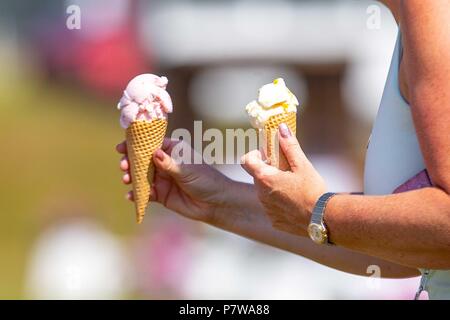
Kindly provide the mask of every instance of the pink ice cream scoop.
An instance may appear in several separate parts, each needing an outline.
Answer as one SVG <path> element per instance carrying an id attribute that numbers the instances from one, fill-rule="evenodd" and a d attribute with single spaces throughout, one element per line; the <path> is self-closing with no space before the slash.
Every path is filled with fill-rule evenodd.
<path id="1" fill-rule="evenodd" d="M 118 104 L 118 109 L 121 110 L 120 123 L 125 130 L 133 121 L 140 120 L 151 121 L 155 119 L 167 119 L 167 114 L 172 112 L 173 106 L 170 96 L 166 90 L 166 88 L 168 81 L 166 77 L 161 77 L 151 74 L 143 74 L 135 77 L 129 82 Z"/>

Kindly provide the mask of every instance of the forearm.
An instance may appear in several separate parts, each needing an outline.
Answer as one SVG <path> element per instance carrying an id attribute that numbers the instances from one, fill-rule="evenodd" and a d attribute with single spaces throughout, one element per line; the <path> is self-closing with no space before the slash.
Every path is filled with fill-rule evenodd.
<path id="1" fill-rule="evenodd" d="M 371 196 L 339 195 L 332 198 L 328 203 L 325 214 L 325 221 L 329 230 L 332 241 L 338 245 L 366 254 L 371 255 L 400 264 L 418 268 L 443 269 L 450 269 L 450 198 L 448 194 L 438 188 L 426 188 L 418 190 L 385 196 Z"/>
<path id="2" fill-rule="evenodd" d="M 395 278 L 416 276 L 419 274 L 417 269 L 410 268 L 391 263 L 379 258 L 373 257 L 340 247 L 319 246 L 315 244 L 304 234 L 304 236 L 297 236 L 274 229 L 268 217 L 265 215 L 252 185 L 241 183 L 233 183 L 233 187 L 229 188 L 230 192 L 230 200 L 228 206 L 216 212 L 216 216 L 214 220 L 210 222 L 214 226 L 234 233 L 250 239 L 300 255 L 324 265 L 346 272 L 361 275 L 368 275 L 367 271 L 369 266 L 376 265 L 380 267 L 383 277 Z"/>

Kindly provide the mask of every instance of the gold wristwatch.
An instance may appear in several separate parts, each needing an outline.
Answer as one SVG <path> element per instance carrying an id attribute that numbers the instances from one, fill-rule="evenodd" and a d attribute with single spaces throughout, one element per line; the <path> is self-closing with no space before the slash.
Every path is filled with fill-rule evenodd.
<path id="1" fill-rule="evenodd" d="M 308 233 L 312 241 L 318 244 L 326 244 L 330 245 L 332 244 L 329 240 L 328 231 L 326 226 L 324 222 L 324 214 L 326 205 L 330 198 L 337 194 L 329 192 L 322 195 L 318 200 L 313 210 L 310 223 L 308 227 Z"/>

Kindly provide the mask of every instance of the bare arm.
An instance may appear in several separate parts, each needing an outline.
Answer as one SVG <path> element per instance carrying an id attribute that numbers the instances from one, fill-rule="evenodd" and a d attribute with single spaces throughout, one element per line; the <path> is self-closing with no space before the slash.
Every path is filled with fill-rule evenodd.
<path id="1" fill-rule="evenodd" d="M 416 269 L 403 266 L 378 258 L 353 251 L 342 247 L 332 246 L 321 246 L 317 245 L 310 240 L 305 233 L 298 236 L 275 229 L 268 217 L 264 214 L 263 209 L 257 196 L 253 185 L 233 182 L 233 185 L 227 190 L 234 190 L 229 196 L 228 206 L 217 211 L 214 218 L 209 223 L 217 227 L 237 234 L 302 256 L 335 269 L 346 272 L 359 275 L 368 276 L 367 269 L 370 265 L 376 265 L 380 267 L 382 277 L 391 278 L 400 278 L 417 276 L 421 273 Z"/>
<path id="2" fill-rule="evenodd" d="M 426 1 L 416 0 L 400 1 L 399 15 L 404 37 L 406 71 L 411 108 L 417 133 L 428 171 L 435 186 L 394 195 L 376 196 L 339 195 L 332 198 L 328 203 L 325 214 L 325 221 L 330 233 L 331 240 L 338 245 L 358 252 L 414 268 L 439 269 L 450 269 L 450 19 L 450 2 L 446 0 Z M 291 172 L 273 172 L 273 168 L 261 161 L 255 153 L 249 153 L 243 166 L 254 178 L 259 197 L 272 223 L 276 228 L 295 234 L 302 234 L 306 228 L 314 205 L 318 198 L 326 189 L 325 183 L 304 154 L 296 138 L 292 136 L 287 127 L 280 126 L 280 144 L 291 167 Z"/>
<path id="3" fill-rule="evenodd" d="M 216 227 L 235 233 L 241 236 L 297 254 L 342 271 L 365 276 L 369 265 L 378 265 L 381 269 L 381 276 L 393 278 L 409 277 L 418 275 L 418 270 L 402 266 L 343 248 L 333 247 L 319 247 L 303 235 L 294 235 L 275 229 L 264 212 L 253 185 L 236 182 L 227 178 L 211 167 L 206 165 L 199 165 L 177 164 L 169 155 L 173 147 L 177 142 L 165 139 L 162 150 L 157 151 L 154 159 L 157 172 L 154 185 L 155 189 L 153 200 L 161 203 L 170 209 L 188 218 L 205 222 Z M 124 172 L 123 181 L 126 185 L 131 183 L 126 146 L 125 142 L 117 145 L 117 150 L 125 155 L 120 163 L 120 167 Z M 133 196 L 128 196 L 132 200 Z"/>
<path id="4" fill-rule="evenodd" d="M 404 48 L 404 61 L 406 65 L 406 74 L 413 117 L 420 144 L 428 170 L 435 187 L 418 190 L 396 195 L 378 197 L 339 196 L 331 201 L 327 210 L 327 222 L 333 232 L 333 237 L 336 242 L 346 247 L 407 265 L 427 268 L 442 269 L 450 269 L 450 87 L 450 2 L 445 0 L 429 1 L 410 0 L 402 2 L 399 12 L 403 34 Z"/>
<path id="5" fill-rule="evenodd" d="M 264 190 L 257 197 L 251 185 L 233 184 L 231 198 L 214 202 L 210 200 L 225 189 L 210 194 L 213 189 L 206 178 L 198 185 L 192 177 L 203 176 L 201 169 L 190 168 L 187 180 L 183 168 L 171 163 L 169 155 L 162 160 L 154 160 L 159 171 L 158 196 L 156 200 L 189 217 L 207 222 L 218 227 L 238 234 L 306 257 L 323 264 L 343 271 L 364 275 L 368 265 L 380 265 L 384 277 L 402 277 L 418 275 L 416 268 L 450 269 L 450 78 L 450 19 L 450 3 L 446 0 L 425 1 L 421 0 L 403 1 L 399 13 L 404 35 L 405 59 L 410 101 L 414 120 L 425 161 L 435 187 L 387 196 L 365 196 L 343 195 L 337 196 L 330 201 L 325 215 L 331 238 L 339 247 L 318 247 L 304 237 L 312 206 L 318 196 L 306 195 L 314 184 L 314 178 L 306 176 L 312 169 L 303 153 L 291 138 L 281 139 L 280 143 L 286 152 L 291 153 L 290 160 L 296 171 L 268 177 L 261 172 L 264 163 L 246 169 L 255 177 L 255 181 Z M 273 218 L 287 223 L 283 228 L 292 234 L 277 230 L 274 226 Z M 260 198 L 269 198 L 272 208 L 261 208 Z M 190 210 L 185 212 L 186 204 L 190 204 Z M 286 208 L 278 208 L 275 204 L 282 204 Z M 219 180 L 216 174 L 212 174 L 216 179 L 213 183 Z M 214 212 L 213 218 L 206 212 Z M 178 208 L 176 200 L 181 201 Z M 269 217 L 263 211 L 269 212 Z"/>
<path id="6" fill-rule="evenodd" d="M 450 224 L 449 211 L 450 203 L 448 194 L 437 188 L 428 188 L 399 194 L 386 196 L 363 196 L 341 195 L 331 199 L 326 210 L 326 222 L 330 232 L 330 236 L 334 243 L 344 247 L 401 264 L 419 268 L 444 269 L 450 268 Z"/>

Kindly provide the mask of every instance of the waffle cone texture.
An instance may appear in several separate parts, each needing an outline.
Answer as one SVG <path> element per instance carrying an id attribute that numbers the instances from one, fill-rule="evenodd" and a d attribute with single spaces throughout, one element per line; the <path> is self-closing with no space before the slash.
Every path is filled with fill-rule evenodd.
<path id="1" fill-rule="evenodd" d="M 284 154 L 280 148 L 278 138 L 278 128 L 281 123 L 285 123 L 289 128 L 293 135 L 297 134 L 296 133 L 296 112 L 288 112 L 284 113 L 270 117 L 265 124 L 264 129 L 265 147 L 265 151 L 267 159 L 269 160 L 271 165 L 275 166 L 281 170 L 286 171 L 290 169 L 289 163 L 285 157 Z"/>
<path id="2" fill-rule="evenodd" d="M 144 121 L 134 121 L 126 130 L 126 139 L 130 169 L 131 178 L 132 182 L 137 222 L 141 223 L 144 217 L 151 193 L 155 170 L 153 160 L 153 155 L 156 150 L 161 147 L 167 128 L 167 121 L 162 119 L 155 119 L 150 122 Z"/>

